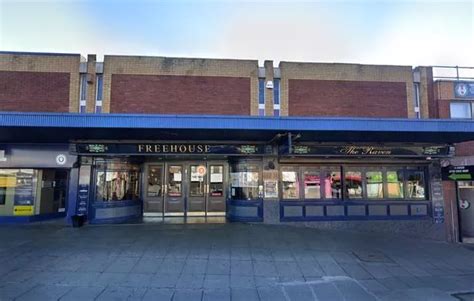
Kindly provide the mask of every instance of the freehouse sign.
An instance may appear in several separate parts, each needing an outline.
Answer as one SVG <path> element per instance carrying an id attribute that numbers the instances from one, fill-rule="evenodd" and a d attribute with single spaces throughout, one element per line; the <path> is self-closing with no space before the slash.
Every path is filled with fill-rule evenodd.
<path id="1" fill-rule="evenodd" d="M 127 144 L 120 144 L 76 144 L 75 151 L 79 154 L 140 154 L 138 155 L 167 154 L 223 154 L 227 155 L 238 154 L 246 154 L 250 155 L 255 154 L 264 154 L 264 145 L 258 145 L 206 144 L 166 143 L 149 143 Z"/>

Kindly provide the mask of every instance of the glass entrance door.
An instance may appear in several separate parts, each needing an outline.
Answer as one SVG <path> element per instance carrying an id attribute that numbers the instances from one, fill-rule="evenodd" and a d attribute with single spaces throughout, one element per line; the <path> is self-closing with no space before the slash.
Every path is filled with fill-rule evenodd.
<path id="1" fill-rule="evenodd" d="M 206 162 L 194 162 L 187 165 L 187 187 L 188 185 L 187 194 L 187 216 L 206 216 L 206 207 L 208 175 L 208 170 Z"/>
<path id="2" fill-rule="evenodd" d="M 162 216 L 163 212 L 163 208 L 164 202 L 163 203 L 164 193 L 164 174 L 165 168 L 163 164 L 154 164 L 146 166 L 146 176 L 144 177 L 146 182 L 146 187 L 145 192 L 143 196 L 144 202 L 144 216 Z"/>
<path id="3" fill-rule="evenodd" d="M 143 202 L 143 208 L 144 216 L 156 217 L 165 216 L 225 216 L 226 210 L 226 204 L 227 166 L 226 162 L 186 161 L 188 162 L 176 161 L 177 162 L 157 163 L 148 163 L 145 167 Z"/>
<path id="4" fill-rule="evenodd" d="M 207 199 L 207 216 L 225 216 L 226 207 L 225 192 L 225 173 L 225 164 L 214 164 L 210 163 L 208 166 L 208 177 L 209 187 Z"/>
<path id="5" fill-rule="evenodd" d="M 166 166 L 165 178 L 166 184 L 166 191 L 164 199 L 164 216 L 183 216 L 185 212 L 185 197 L 184 188 L 185 184 L 184 177 L 184 165 L 179 163 L 167 163 Z"/>

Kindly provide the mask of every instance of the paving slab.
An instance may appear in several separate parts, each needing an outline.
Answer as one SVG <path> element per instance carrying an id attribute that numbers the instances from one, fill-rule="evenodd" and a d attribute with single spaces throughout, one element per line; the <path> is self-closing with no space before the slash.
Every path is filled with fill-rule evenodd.
<path id="1" fill-rule="evenodd" d="M 362 233 L 339 231 L 327 231 L 298 227 L 237 224 L 213 225 L 209 224 L 191 225 L 114 225 L 88 226 L 78 229 L 59 226 L 0 227 L 0 254 L 8 255 L 8 260 L 0 256 L 0 300 L 94 300 L 218 300 L 336 300 L 453 300 L 452 293 L 474 292 L 474 250 L 454 244 L 401 237 L 391 234 Z"/>

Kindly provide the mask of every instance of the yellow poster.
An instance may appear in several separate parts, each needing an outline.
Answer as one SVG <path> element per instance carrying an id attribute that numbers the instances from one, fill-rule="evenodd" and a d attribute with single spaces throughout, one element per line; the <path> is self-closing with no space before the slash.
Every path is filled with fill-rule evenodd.
<path id="1" fill-rule="evenodd" d="M 16 177 L 12 176 L 0 176 L 0 187 L 6 188 L 11 187 L 16 187 Z"/>
<path id="2" fill-rule="evenodd" d="M 14 215 L 17 216 L 27 216 L 34 215 L 34 206 L 22 205 L 20 206 L 14 206 Z"/>

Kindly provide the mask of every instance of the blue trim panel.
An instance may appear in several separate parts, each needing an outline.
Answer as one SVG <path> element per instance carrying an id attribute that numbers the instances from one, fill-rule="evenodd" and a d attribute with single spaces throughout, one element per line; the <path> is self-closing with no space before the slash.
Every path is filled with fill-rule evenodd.
<path id="1" fill-rule="evenodd" d="M 123 200 L 125 201 L 102 202 L 91 202 L 89 210 L 89 215 L 88 219 L 90 224 L 115 223 L 120 223 L 138 218 L 142 216 L 143 210 L 143 202 L 140 200 Z M 140 208 L 137 213 L 125 216 L 116 217 L 99 219 L 96 218 L 96 209 L 113 208 L 131 207 L 135 207 L 139 206 Z"/>
<path id="2" fill-rule="evenodd" d="M 365 118 L 335 118 L 277 117 L 240 116 L 196 115 L 163 115 L 141 114 L 95 114 L 61 113 L 11 112 L 0 112 L 0 127 L 38 127 L 81 128 L 125 128 L 148 129 L 214 129 L 257 130 L 322 131 L 377 132 L 391 132 L 395 133 L 404 132 L 420 133 L 425 132 L 435 132 L 444 133 L 455 132 L 474 133 L 474 123 L 470 120 L 436 119 Z"/>
<path id="3" fill-rule="evenodd" d="M 237 200 L 227 199 L 227 217 L 229 221 L 234 222 L 263 222 L 263 199 L 251 200 Z M 245 216 L 237 216 L 230 213 L 230 207 L 257 207 L 257 216 L 253 217 Z"/>
<path id="4" fill-rule="evenodd" d="M 66 217 L 66 212 L 58 212 L 56 213 L 42 214 L 38 215 L 26 216 L 0 216 L 0 224 L 23 224 L 48 220 L 59 218 Z"/>
<path id="5" fill-rule="evenodd" d="M 284 222 L 305 221 L 336 221 L 359 220 L 427 220 L 431 219 L 431 201 L 379 201 L 375 200 L 365 201 L 345 201 L 341 200 L 331 201 L 296 201 L 280 200 L 280 221 Z M 284 207 L 301 206 L 303 207 L 303 216 L 284 216 Z M 407 215 L 390 215 L 390 205 L 403 205 L 407 206 Z M 336 216 L 329 216 L 327 213 L 327 206 L 344 206 L 344 215 Z M 385 206 L 385 211 L 387 215 L 369 215 L 369 206 L 372 205 Z M 306 216 L 306 208 L 314 206 L 323 208 L 323 216 Z M 411 205 L 425 205 L 427 210 L 427 215 L 412 215 Z M 351 206 L 364 206 L 365 215 L 348 215 L 348 208 Z"/>

